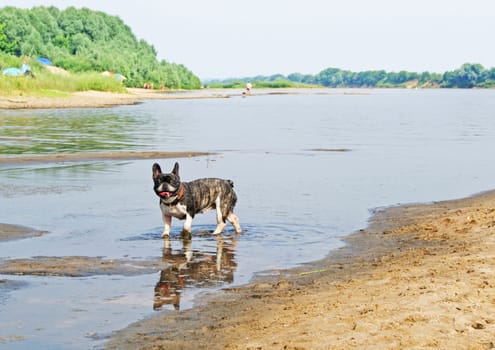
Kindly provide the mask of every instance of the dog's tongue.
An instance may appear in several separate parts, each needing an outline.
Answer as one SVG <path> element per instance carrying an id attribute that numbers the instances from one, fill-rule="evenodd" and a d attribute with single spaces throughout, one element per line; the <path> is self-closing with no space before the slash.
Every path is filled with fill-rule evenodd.
<path id="1" fill-rule="evenodd" d="M 170 197 L 171 195 L 171 193 L 169 192 L 160 192 L 159 195 L 161 197 Z"/>

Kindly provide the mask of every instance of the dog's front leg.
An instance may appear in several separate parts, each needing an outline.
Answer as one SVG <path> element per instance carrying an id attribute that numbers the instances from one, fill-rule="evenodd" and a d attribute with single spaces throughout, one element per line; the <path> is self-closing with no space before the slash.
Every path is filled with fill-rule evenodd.
<path id="1" fill-rule="evenodd" d="M 169 215 L 163 215 L 164 225 L 164 230 L 162 234 L 162 237 L 167 237 L 170 235 L 171 223 L 172 217 Z"/>
<path id="2" fill-rule="evenodd" d="M 192 216 L 188 213 L 186 213 L 186 218 L 183 227 L 183 234 L 191 234 L 192 230 Z"/>

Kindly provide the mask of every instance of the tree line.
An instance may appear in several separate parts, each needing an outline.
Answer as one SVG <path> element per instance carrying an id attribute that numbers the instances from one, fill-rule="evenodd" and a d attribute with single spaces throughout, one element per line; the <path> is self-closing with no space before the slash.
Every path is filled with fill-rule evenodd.
<path id="1" fill-rule="evenodd" d="M 134 88 L 148 84 L 178 89 L 195 89 L 200 87 L 201 83 L 198 77 L 181 64 L 170 63 L 164 60 L 158 61 L 155 48 L 143 40 L 138 40 L 129 27 L 118 17 L 85 8 L 79 9 L 72 7 L 62 10 L 52 7 L 35 7 L 31 9 L 21 9 L 13 7 L 0 8 L 0 52 L 15 56 L 48 57 L 54 65 L 73 72 L 85 72 L 90 71 L 99 72 L 110 71 L 126 76 L 125 84 Z"/>
<path id="2" fill-rule="evenodd" d="M 495 88 L 495 68 L 487 69 L 480 64 L 465 63 L 458 69 L 441 73 L 424 72 L 420 73 L 404 71 L 396 72 L 388 72 L 381 70 L 354 72 L 337 68 L 327 68 L 315 75 L 308 74 L 294 73 L 285 76 L 280 74 L 221 80 L 214 80 L 206 82 L 208 86 L 223 87 L 238 87 L 248 82 L 254 83 L 258 87 L 280 87 L 317 86 L 340 88 L 348 87 L 355 88 L 375 87 L 380 88 L 394 87 L 445 88 Z"/>

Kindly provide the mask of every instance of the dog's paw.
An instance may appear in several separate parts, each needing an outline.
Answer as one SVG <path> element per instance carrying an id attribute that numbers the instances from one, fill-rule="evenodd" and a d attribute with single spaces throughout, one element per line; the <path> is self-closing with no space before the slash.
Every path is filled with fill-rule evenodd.
<path id="1" fill-rule="evenodd" d="M 193 238 L 192 237 L 192 232 L 191 230 L 183 229 L 181 232 L 181 234 L 182 238 L 189 239 Z"/>
<path id="2" fill-rule="evenodd" d="M 226 223 L 219 223 L 216 228 L 214 232 L 213 233 L 214 235 L 218 235 L 222 233 L 226 226 Z"/>
<path id="3" fill-rule="evenodd" d="M 162 238 L 170 237 L 170 231 L 163 231 L 162 236 Z"/>

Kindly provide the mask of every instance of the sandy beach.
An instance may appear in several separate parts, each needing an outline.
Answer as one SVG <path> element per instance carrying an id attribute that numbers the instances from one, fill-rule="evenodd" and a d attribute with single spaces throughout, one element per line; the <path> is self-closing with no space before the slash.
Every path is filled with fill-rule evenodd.
<path id="1" fill-rule="evenodd" d="M 288 271 L 280 271 L 280 276 L 258 279 L 246 287 L 227 290 L 220 296 L 204 296 L 197 308 L 181 312 L 164 312 L 152 318 L 139 322 L 115 334 L 107 345 L 107 349 L 427 349 L 493 349 L 495 344 L 495 191 L 465 199 L 421 205 L 409 205 L 377 211 L 368 228 L 355 233 L 348 237 L 346 246 L 323 260 Z"/>

